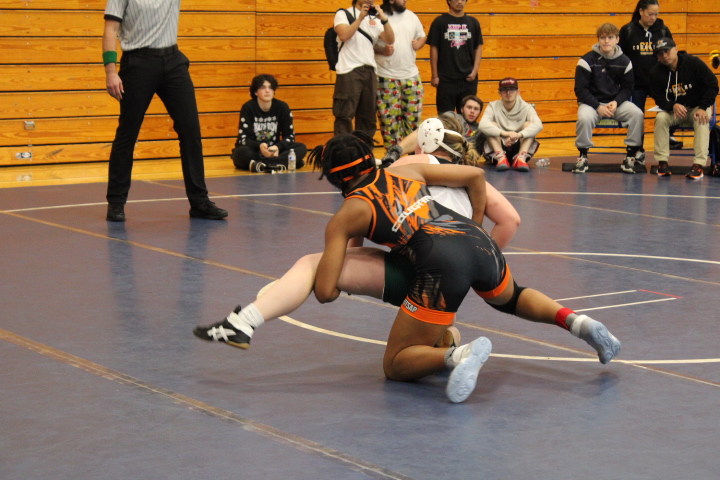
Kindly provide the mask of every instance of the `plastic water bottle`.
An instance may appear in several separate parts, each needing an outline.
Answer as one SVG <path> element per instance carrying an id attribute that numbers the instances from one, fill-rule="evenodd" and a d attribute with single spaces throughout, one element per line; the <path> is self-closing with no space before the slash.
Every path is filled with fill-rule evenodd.
<path id="1" fill-rule="evenodd" d="M 539 167 L 546 167 L 550 165 L 550 163 L 549 159 L 545 158 L 541 158 L 536 161 L 536 166 Z"/>
<path id="2" fill-rule="evenodd" d="M 288 171 L 293 172 L 296 170 L 296 156 L 294 150 L 295 149 L 291 149 L 288 156 Z"/>

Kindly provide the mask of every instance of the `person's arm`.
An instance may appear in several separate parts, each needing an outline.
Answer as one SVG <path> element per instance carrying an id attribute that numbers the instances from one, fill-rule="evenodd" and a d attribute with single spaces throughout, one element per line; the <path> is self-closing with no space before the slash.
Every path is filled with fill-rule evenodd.
<path id="1" fill-rule="evenodd" d="M 237 145 L 241 145 L 249 147 L 260 152 L 261 148 L 260 147 L 262 142 L 258 141 L 255 136 L 254 123 L 255 115 L 253 110 L 251 107 L 251 102 L 256 102 L 256 100 L 250 100 L 241 108 L 240 117 L 240 121 L 238 131 L 238 138 Z"/>
<path id="2" fill-rule="evenodd" d="M 576 66 L 574 91 L 578 101 L 591 107 L 596 109 L 600 106 L 600 102 L 594 97 L 590 91 L 590 85 L 592 81 L 592 75 L 589 64 L 585 60 L 581 58 Z"/>
<path id="3" fill-rule="evenodd" d="M 521 221 L 519 213 L 505 197 L 490 184 L 486 184 L 487 200 L 485 211 L 486 216 L 495 224 L 490 232 L 491 236 L 502 250 L 504 249 L 515 235 L 520 225 Z"/>
<path id="4" fill-rule="evenodd" d="M 382 9 L 378 8 L 378 17 L 383 25 L 383 31 L 380 35 L 379 38 L 389 45 L 394 44 L 395 40 L 395 35 L 386 13 Z"/>
<path id="5" fill-rule="evenodd" d="M 359 11 L 359 15 L 352 24 L 340 23 L 334 27 L 340 41 L 345 42 L 349 40 L 358 30 L 362 21 L 368 14 L 368 9 L 369 7 L 366 3 Z M 345 12 L 341 15 L 345 16 Z"/>
<path id="6" fill-rule="evenodd" d="M 365 201 L 358 199 L 350 199 L 345 201 L 340 209 L 330 220 L 325 230 L 325 249 L 318 265 L 314 288 L 315 296 L 320 303 L 328 303 L 334 301 L 341 293 L 337 286 L 343 268 L 348 242 L 353 238 L 364 235 L 367 230 L 372 218 L 372 213 L 369 206 Z"/>
<path id="7" fill-rule="evenodd" d="M 526 127 L 520 132 L 523 138 L 527 138 L 536 137 L 539 132 L 542 131 L 543 127 L 542 123 L 534 107 L 528 104 L 528 113 L 526 121 L 531 124 Z"/>
<path id="8" fill-rule="evenodd" d="M 500 137 L 502 133 L 502 129 L 498 125 L 494 118 L 494 110 L 492 106 L 488 105 L 485 110 L 478 125 L 478 129 L 484 134 L 488 137 Z"/>
<path id="9" fill-rule="evenodd" d="M 482 45 L 479 45 L 474 53 L 474 64 L 472 72 L 466 77 L 466 81 L 472 81 L 476 79 L 478 74 L 482 57 Z"/>
<path id="10" fill-rule="evenodd" d="M 696 74 L 699 79 L 700 77 L 700 82 L 696 82 L 705 86 L 702 96 L 699 103 L 699 109 L 706 110 L 715 104 L 715 101 L 719 91 L 717 78 L 710 68 L 701 60 L 697 59 L 697 65 Z"/>
<path id="11" fill-rule="evenodd" d="M 421 49 L 425 45 L 427 41 L 427 36 L 423 36 L 412 40 L 412 46 L 413 50 L 417 51 Z"/>
<path id="12" fill-rule="evenodd" d="M 634 87 L 634 74 L 632 64 L 628 58 L 628 63 L 625 70 L 620 83 L 620 89 L 618 93 L 614 99 L 617 103 L 617 107 L 631 98 Z"/>
<path id="13" fill-rule="evenodd" d="M 109 94 L 114 98 L 120 101 L 124 92 L 123 84 L 117 72 L 117 66 L 115 62 L 104 65 L 106 77 L 106 87 Z M 102 44 L 103 52 L 116 52 L 117 35 L 121 25 L 119 21 L 105 19 L 105 23 Z"/>
<path id="14" fill-rule="evenodd" d="M 439 85 L 438 54 L 438 49 L 435 45 L 431 45 L 430 55 L 431 73 L 432 76 L 431 81 L 431 85 L 437 88 Z"/>

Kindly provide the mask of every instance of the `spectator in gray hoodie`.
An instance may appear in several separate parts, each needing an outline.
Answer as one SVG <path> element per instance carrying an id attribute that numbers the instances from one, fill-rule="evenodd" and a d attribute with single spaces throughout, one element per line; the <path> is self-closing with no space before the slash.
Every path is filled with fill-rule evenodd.
<path id="1" fill-rule="evenodd" d="M 542 123 L 533 106 L 520 98 L 518 81 L 514 78 L 508 77 L 499 81 L 499 92 L 502 99 L 490 102 L 479 124 L 479 129 L 486 136 L 484 151 L 487 159 L 496 165 L 496 170 L 501 171 L 508 170 L 511 165 L 514 170 L 529 172 L 528 160 L 534 155 L 539 145 L 535 138 L 543 127 Z M 512 165 L 508 158 L 512 158 Z"/>

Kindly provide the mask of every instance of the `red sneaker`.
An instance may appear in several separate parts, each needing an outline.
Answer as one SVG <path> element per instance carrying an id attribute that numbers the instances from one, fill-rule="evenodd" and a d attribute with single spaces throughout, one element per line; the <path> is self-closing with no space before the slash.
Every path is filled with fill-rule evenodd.
<path id="1" fill-rule="evenodd" d="M 510 168 L 510 164 L 507 158 L 507 157 L 504 153 L 500 156 L 496 156 L 497 160 L 496 169 L 498 171 L 504 171 L 509 169 Z"/>
<path id="2" fill-rule="evenodd" d="M 523 172 L 529 172 L 529 166 L 527 162 L 527 157 L 528 157 L 526 153 L 522 152 L 515 156 L 511 167 L 515 170 Z"/>

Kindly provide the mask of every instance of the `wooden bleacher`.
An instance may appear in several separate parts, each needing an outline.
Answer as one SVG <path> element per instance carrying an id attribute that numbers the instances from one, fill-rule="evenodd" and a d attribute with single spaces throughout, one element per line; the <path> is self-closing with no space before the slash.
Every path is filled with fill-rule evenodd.
<path id="1" fill-rule="evenodd" d="M 106 93 L 104 70 L 100 59 L 105 0 L 0 0 L 0 143 L 0 166 L 107 161 L 120 106 Z M 313 147 L 331 137 L 333 121 L 331 110 L 334 77 L 325 63 L 322 38 L 337 8 L 350 4 L 320 0 L 300 3 L 288 0 L 242 0 L 234 2 L 215 0 L 182 0 L 179 46 L 191 61 L 191 73 L 196 86 L 206 156 L 228 156 L 234 144 L 240 107 L 249 97 L 249 81 L 258 73 L 273 73 L 281 84 L 276 95 L 293 107 L 298 139 Z M 497 80 L 508 75 L 519 79 L 522 97 L 535 104 L 546 127 L 539 138 L 573 137 L 576 106 L 573 90 L 574 69 L 579 57 L 588 51 L 595 40 L 594 31 L 598 25 L 609 20 L 619 27 L 628 22 L 636 1 L 614 0 L 569 4 L 563 0 L 517 1 L 471 0 L 465 9 L 480 20 L 485 41 L 478 94 L 486 101 L 497 99 Z M 720 48 L 720 3 L 715 0 L 663 0 L 661 16 L 673 33 L 679 47 L 707 61 L 709 51 Z M 163 105 L 155 98 L 146 117 L 135 153 L 137 160 L 179 157 L 176 137 Z M 426 87 L 424 118 L 435 114 L 435 89 L 430 86 L 429 46 L 418 52 L 420 71 Z M 445 1 L 414 0 L 409 7 L 418 14 L 427 31 L 434 17 L 447 10 Z M 32 151 L 32 159 L 20 157 Z"/>

